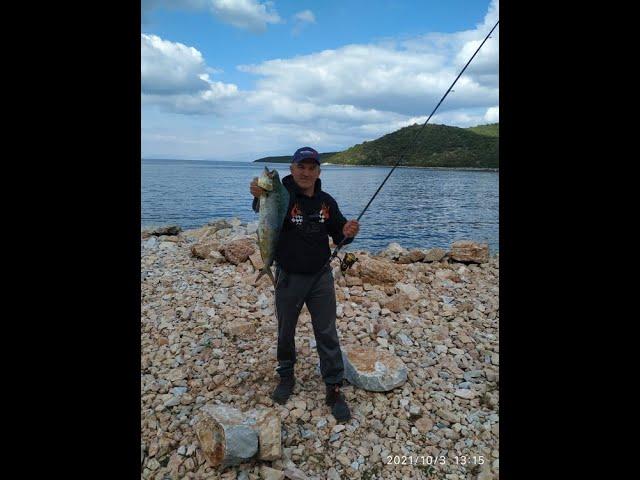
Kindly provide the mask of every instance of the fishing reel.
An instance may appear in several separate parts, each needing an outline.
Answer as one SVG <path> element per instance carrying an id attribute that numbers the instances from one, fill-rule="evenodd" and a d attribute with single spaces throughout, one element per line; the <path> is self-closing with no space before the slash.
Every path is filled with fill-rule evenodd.
<path id="1" fill-rule="evenodd" d="M 357 257 L 352 253 L 350 252 L 346 252 L 340 264 L 341 272 L 344 274 L 347 270 L 351 268 L 356 261 L 358 261 Z"/>

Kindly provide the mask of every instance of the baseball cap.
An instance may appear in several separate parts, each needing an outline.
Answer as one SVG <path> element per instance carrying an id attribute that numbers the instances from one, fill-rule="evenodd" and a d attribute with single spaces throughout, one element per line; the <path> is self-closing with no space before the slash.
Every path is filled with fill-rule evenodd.
<path id="1" fill-rule="evenodd" d="M 318 152 L 314 149 L 310 147 L 301 147 L 295 152 L 292 159 L 292 163 L 298 163 L 304 160 L 309 159 L 313 159 L 319 165 L 320 165 Z"/>

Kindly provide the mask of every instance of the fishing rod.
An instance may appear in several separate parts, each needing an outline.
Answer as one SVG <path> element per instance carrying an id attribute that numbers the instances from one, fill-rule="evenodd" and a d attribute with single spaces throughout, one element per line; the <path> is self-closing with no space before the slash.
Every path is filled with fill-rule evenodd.
<path id="1" fill-rule="evenodd" d="M 455 84 L 462 75 L 471 62 L 499 24 L 499 19 L 489 32 L 455 79 L 449 87 L 420 129 L 416 133 L 412 139 L 401 152 L 397 161 L 386 177 L 357 218 L 358 222 L 364 214 L 380 191 L 388 179 L 401 162 L 403 156 L 406 151 L 415 141 L 444 100 L 451 91 Z M 347 237 L 343 237 L 321 269 L 315 275 L 305 293 L 296 305 L 297 309 L 301 309 L 305 299 L 325 269 L 337 255 L 347 239 Z"/>

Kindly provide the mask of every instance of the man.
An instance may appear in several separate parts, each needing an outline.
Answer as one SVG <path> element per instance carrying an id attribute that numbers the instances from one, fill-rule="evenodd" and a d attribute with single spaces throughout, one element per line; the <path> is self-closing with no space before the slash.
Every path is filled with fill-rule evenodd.
<path id="1" fill-rule="evenodd" d="M 346 236 L 345 244 L 351 243 L 360 229 L 357 220 L 346 220 L 341 213 L 335 200 L 321 189 L 319 153 L 310 147 L 302 147 L 294 153 L 290 167 L 291 174 L 281 179 L 290 194 L 290 201 L 275 254 L 276 270 L 276 312 L 278 323 L 277 371 L 281 379 L 272 395 L 273 400 L 283 405 L 291 395 L 295 383 L 294 366 L 296 361 L 295 340 L 295 331 L 300 310 L 295 306 L 306 292 L 314 278 L 330 256 L 328 236 L 337 244 Z M 321 274 L 304 300 L 310 313 L 320 361 L 320 370 L 326 386 L 326 404 L 332 408 L 332 413 L 337 421 L 348 421 L 351 416 L 343 394 L 340 389 L 344 376 L 344 368 L 336 326 L 336 299 L 332 271 L 329 265 Z M 250 183 L 250 192 L 254 196 L 253 209 L 257 212 L 259 208 L 259 197 L 265 192 L 257 184 L 257 177 Z"/>

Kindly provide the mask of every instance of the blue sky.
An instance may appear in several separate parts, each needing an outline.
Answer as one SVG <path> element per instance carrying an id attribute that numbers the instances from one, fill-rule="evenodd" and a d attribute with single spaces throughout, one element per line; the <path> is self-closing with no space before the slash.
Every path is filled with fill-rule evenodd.
<path id="1" fill-rule="evenodd" d="M 498 1 L 356 0 L 307 0 L 266 2 L 259 0 L 143 0 L 141 35 L 142 78 L 142 158 L 252 160 L 260 156 L 291 154 L 297 147 L 308 144 L 321 151 L 341 150 L 364 140 L 370 140 L 413 123 L 422 123 L 498 17 Z M 466 126 L 498 121 L 498 28 L 430 122 Z"/>

